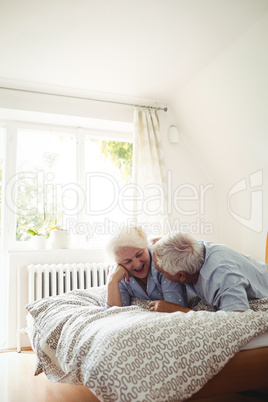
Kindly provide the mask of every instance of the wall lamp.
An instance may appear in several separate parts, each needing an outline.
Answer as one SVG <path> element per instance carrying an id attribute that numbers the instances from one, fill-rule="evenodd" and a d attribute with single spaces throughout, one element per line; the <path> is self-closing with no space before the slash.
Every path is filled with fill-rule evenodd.
<path id="1" fill-rule="evenodd" d="M 169 127 L 168 131 L 168 135 L 169 141 L 170 143 L 174 143 L 174 144 L 179 142 L 179 134 L 178 130 L 176 126 L 173 125 Z"/>

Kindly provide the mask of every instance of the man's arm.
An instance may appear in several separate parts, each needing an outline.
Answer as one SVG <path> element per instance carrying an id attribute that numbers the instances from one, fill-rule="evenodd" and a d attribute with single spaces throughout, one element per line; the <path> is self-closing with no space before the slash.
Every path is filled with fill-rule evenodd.
<path id="1" fill-rule="evenodd" d="M 149 307 L 150 311 L 157 312 L 173 313 L 178 311 L 186 313 L 193 310 L 178 304 L 172 303 L 166 301 L 160 300 L 156 300 L 151 302 L 150 301 Z"/>
<path id="2" fill-rule="evenodd" d="M 243 312 L 249 309 L 249 303 L 247 295 L 246 288 L 248 286 L 248 282 L 242 277 L 242 278 L 235 274 L 229 273 L 228 277 L 222 278 L 221 286 L 215 297 L 214 296 L 213 304 L 218 310 L 239 312 Z"/>

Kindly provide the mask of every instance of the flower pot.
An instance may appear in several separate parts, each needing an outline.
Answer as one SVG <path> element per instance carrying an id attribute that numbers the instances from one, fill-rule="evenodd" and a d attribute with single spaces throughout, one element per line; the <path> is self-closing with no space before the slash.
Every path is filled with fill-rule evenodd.
<path id="1" fill-rule="evenodd" d="M 32 236 L 30 240 L 31 244 L 31 247 L 34 249 L 45 249 L 46 247 L 46 236 L 42 235 L 34 235 L 36 236 Z"/>
<path id="2" fill-rule="evenodd" d="M 50 234 L 50 240 L 52 249 L 68 249 L 69 245 L 69 236 L 66 230 L 52 230 Z"/>

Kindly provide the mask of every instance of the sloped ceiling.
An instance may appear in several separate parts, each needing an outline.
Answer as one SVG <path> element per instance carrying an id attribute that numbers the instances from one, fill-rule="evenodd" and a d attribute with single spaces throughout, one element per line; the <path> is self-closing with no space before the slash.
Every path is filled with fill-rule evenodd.
<path id="1" fill-rule="evenodd" d="M 195 75 L 216 58 L 268 11 L 268 0 L 98 0 L 22 0 L 0 0 L 0 86 L 9 86 L 32 89 L 45 89 L 66 90 L 70 92 L 97 93 L 149 99 L 168 103 L 170 97 L 191 80 Z"/>

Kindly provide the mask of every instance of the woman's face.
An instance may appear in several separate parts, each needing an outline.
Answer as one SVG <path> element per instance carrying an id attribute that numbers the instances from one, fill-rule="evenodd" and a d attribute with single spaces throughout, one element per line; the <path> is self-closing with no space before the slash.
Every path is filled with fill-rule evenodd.
<path id="1" fill-rule="evenodd" d="M 147 248 L 143 249 L 132 247 L 123 247 L 116 251 L 116 262 L 121 265 L 135 277 L 142 279 L 147 277 L 151 265 L 150 256 L 149 252 Z"/>

